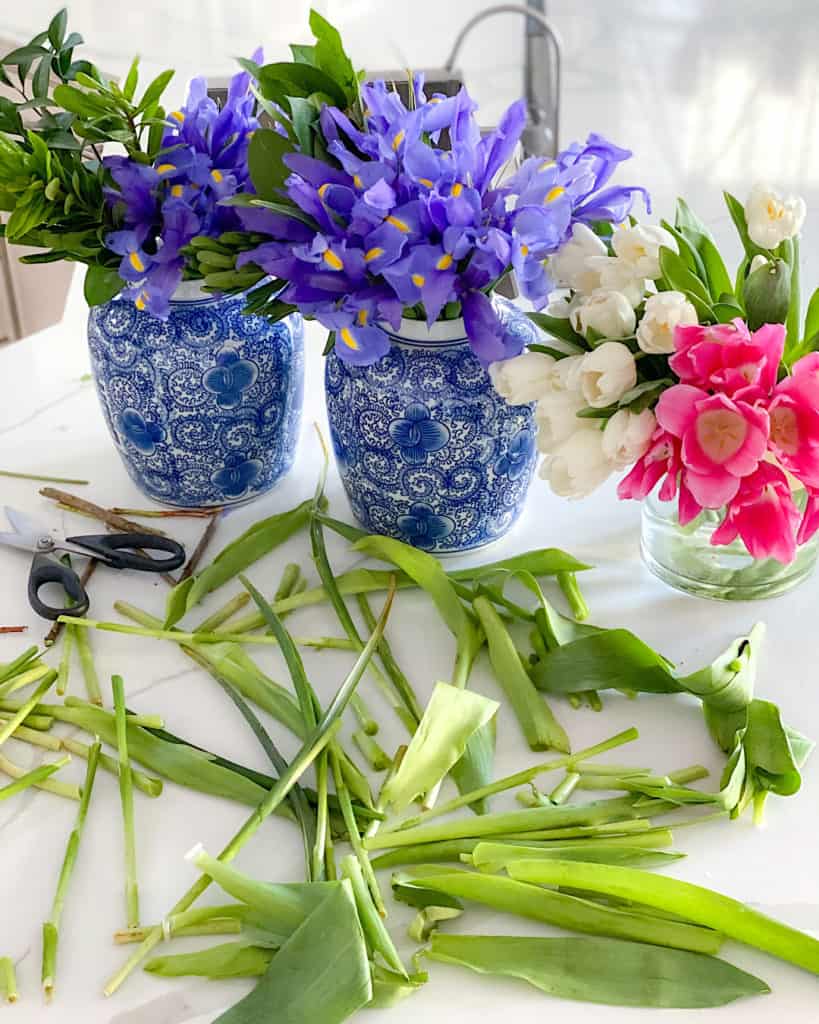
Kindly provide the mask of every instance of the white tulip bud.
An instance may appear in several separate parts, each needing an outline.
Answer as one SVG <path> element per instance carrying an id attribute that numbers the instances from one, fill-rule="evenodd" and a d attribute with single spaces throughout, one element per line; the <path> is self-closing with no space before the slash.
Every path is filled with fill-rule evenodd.
<path id="1" fill-rule="evenodd" d="M 661 246 L 665 246 L 675 251 L 677 247 L 673 236 L 660 226 L 623 223 L 615 229 L 612 235 L 612 247 L 615 253 L 623 262 L 631 267 L 634 276 L 644 279 L 655 280 L 662 276 L 659 261 L 659 251 Z"/>
<path id="2" fill-rule="evenodd" d="M 619 292 L 599 290 L 592 294 L 580 308 L 578 313 L 579 323 L 585 337 L 590 328 L 605 339 L 616 339 L 626 337 L 633 334 L 636 326 L 636 317 L 633 309 L 627 298 Z"/>
<path id="3" fill-rule="evenodd" d="M 794 237 L 800 232 L 806 216 L 806 205 L 804 199 L 794 196 L 784 197 L 777 191 L 765 184 L 757 184 L 751 191 L 744 208 L 750 239 L 757 245 L 766 249 L 774 249 L 783 241 Z"/>
<path id="4" fill-rule="evenodd" d="M 757 254 L 752 258 L 749 268 L 748 274 L 751 274 L 758 269 L 762 267 L 768 266 L 770 262 L 767 257 L 761 254 Z"/>
<path id="5" fill-rule="evenodd" d="M 553 491 L 561 497 L 572 498 L 585 497 L 600 486 L 612 473 L 614 466 L 604 453 L 602 445 L 603 435 L 598 423 L 592 421 L 575 432 L 550 455 L 544 459 L 540 469 L 540 476 L 548 481 Z"/>
<path id="6" fill-rule="evenodd" d="M 581 293 L 589 293 L 599 286 L 599 276 L 595 270 L 588 265 L 587 261 L 590 257 L 605 256 L 607 252 L 605 243 L 588 227 L 581 223 L 574 223 L 572 231 L 572 237 L 561 246 L 548 260 L 548 273 L 558 287 L 565 287 Z"/>
<path id="7" fill-rule="evenodd" d="M 635 272 L 635 267 L 618 256 L 593 257 L 587 262 L 599 273 L 600 289 L 617 292 L 625 296 L 633 308 L 639 305 L 645 293 L 645 278 Z"/>
<path id="8" fill-rule="evenodd" d="M 637 379 L 636 363 L 633 355 L 626 345 L 615 341 L 607 341 L 585 356 L 579 372 L 579 380 L 580 388 L 588 405 L 594 408 L 604 408 L 620 400 L 622 396 L 636 385 Z"/>
<path id="9" fill-rule="evenodd" d="M 634 463 L 646 453 L 656 427 L 656 418 L 653 412 L 648 409 L 635 413 L 625 409 L 620 409 L 607 422 L 603 435 L 602 447 L 604 455 L 618 469 L 624 469 Z"/>
<path id="10" fill-rule="evenodd" d="M 538 427 L 537 442 L 539 450 L 545 454 L 550 454 L 573 434 L 583 424 L 576 415 L 587 405 L 580 392 L 564 391 L 552 391 L 539 400 L 536 407 L 535 418 Z"/>
<path id="11" fill-rule="evenodd" d="M 586 355 L 574 355 L 562 359 L 556 362 L 552 369 L 550 377 L 552 389 L 561 392 L 579 392 L 579 373 Z"/>
<path id="12" fill-rule="evenodd" d="M 669 354 L 675 351 L 674 333 L 677 325 L 696 325 L 698 321 L 696 309 L 683 293 L 672 291 L 665 291 L 650 296 L 646 301 L 644 315 L 636 331 L 637 342 L 642 351 L 651 354 Z"/>
<path id="13" fill-rule="evenodd" d="M 535 352 L 525 352 L 516 357 L 492 363 L 489 368 L 490 377 L 497 392 L 511 405 L 524 405 L 537 400 L 552 388 L 551 374 L 556 361 L 553 357 L 545 353 Z"/>

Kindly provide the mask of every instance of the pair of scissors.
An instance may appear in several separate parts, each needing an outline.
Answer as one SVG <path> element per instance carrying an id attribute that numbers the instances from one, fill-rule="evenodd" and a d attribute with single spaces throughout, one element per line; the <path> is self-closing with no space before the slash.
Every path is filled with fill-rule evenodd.
<path id="1" fill-rule="evenodd" d="M 100 561 L 114 569 L 132 569 L 143 572 L 162 573 L 181 567 L 185 560 L 185 551 L 181 544 L 169 538 L 149 533 L 103 534 L 66 537 L 17 509 L 6 507 L 5 514 L 12 528 L 12 532 L 0 532 L 0 544 L 29 552 L 34 555 L 28 582 L 28 599 L 35 612 L 42 617 L 53 621 L 66 612 L 82 617 L 89 609 L 89 599 L 78 574 L 54 555 L 59 552 L 81 555 Z M 39 597 L 40 588 L 48 583 L 59 583 L 74 603 L 70 609 L 47 605 Z M 137 548 L 147 552 L 156 551 L 167 553 L 169 557 L 158 559 L 136 552 Z"/>

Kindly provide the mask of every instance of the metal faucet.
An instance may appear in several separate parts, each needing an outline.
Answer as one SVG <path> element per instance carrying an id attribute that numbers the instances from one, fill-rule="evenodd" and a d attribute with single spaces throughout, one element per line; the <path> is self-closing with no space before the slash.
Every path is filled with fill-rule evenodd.
<path id="1" fill-rule="evenodd" d="M 546 17 L 544 0 L 527 0 L 527 4 L 504 3 L 491 6 L 470 19 L 459 33 L 445 66 L 446 71 L 453 74 L 460 49 L 467 36 L 475 26 L 491 16 L 507 13 L 516 13 L 526 17 L 524 72 L 524 94 L 527 106 L 528 121 L 521 140 L 524 157 L 539 155 L 554 157 L 558 151 L 561 80 L 562 43 L 558 34 Z"/>

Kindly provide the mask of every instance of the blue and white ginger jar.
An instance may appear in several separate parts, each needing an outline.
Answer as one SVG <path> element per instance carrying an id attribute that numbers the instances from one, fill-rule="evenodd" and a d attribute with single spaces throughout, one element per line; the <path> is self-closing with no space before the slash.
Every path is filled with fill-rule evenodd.
<path id="1" fill-rule="evenodd" d="M 424 323 L 404 320 L 399 334 L 391 334 L 392 349 L 372 366 L 352 366 L 331 353 L 326 360 L 326 396 L 331 435 L 339 471 L 355 517 L 367 531 L 394 537 L 436 554 L 464 552 L 487 544 L 505 535 L 521 514 L 536 463 L 534 405 L 509 406 L 495 390 L 488 374 L 471 351 L 462 320 L 436 323 L 429 330 Z M 498 308 L 509 329 L 519 332 L 525 344 L 537 341 L 536 328 L 514 305 L 499 301 Z"/>
<path id="2" fill-rule="evenodd" d="M 269 490 L 293 465 L 300 429 L 304 379 L 303 322 L 297 315 L 275 324 L 259 316 L 243 316 L 243 296 L 217 298 L 202 293 L 196 284 L 185 284 L 176 292 L 167 321 L 137 310 L 132 302 L 118 299 L 90 310 L 88 332 L 93 373 L 105 420 L 128 472 L 141 491 L 158 502 L 181 507 L 214 507 L 243 503 Z"/>

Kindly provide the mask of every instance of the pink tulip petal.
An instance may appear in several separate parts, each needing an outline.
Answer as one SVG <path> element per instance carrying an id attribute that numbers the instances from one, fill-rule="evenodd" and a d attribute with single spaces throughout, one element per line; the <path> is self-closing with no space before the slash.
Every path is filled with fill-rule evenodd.
<path id="1" fill-rule="evenodd" d="M 710 542 L 712 546 L 723 546 L 731 543 L 736 539 L 739 534 L 737 526 L 730 516 L 726 515 L 726 517 L 713 533 Z"/>
<path id="2" fill-rule="evenodd" d="M 721 508 L 734 498 L 739 489 L 740 482 L 738 478 L 726 472 L 717 470 L 706 474 L 701 474 L 687 470 L 684 475 L 684 482 L 696 502 L 704 508 L 713 509 Z"/>
<path id="3" fill-rule="evenodd" d="M 682 438 L 694 423 L 697 415 L 697 403 L 708 398 L 707 394 L 698 388 L 689 385 L 681 384 L 668 389 L 661 394 L 656 410 L 657 419 L 659 424 L 672 435 Z"/>
<path id="4" fill-rule="evenodd" d="M 816 533 L 819 528 L 819 493 L 813 492 L 809 494 L 797 537 L 797 541 L 800 545 L 808 542 Z"/>
<path id="5" fill-rule="evenodd" d="M 702 508 L 695 500 L 689 489 L 685 484 L 681 484 L 679 493 L 678 510 L 678 516 L 680 525 L 685 526 L 694 520 L 702 512 Z"/>

